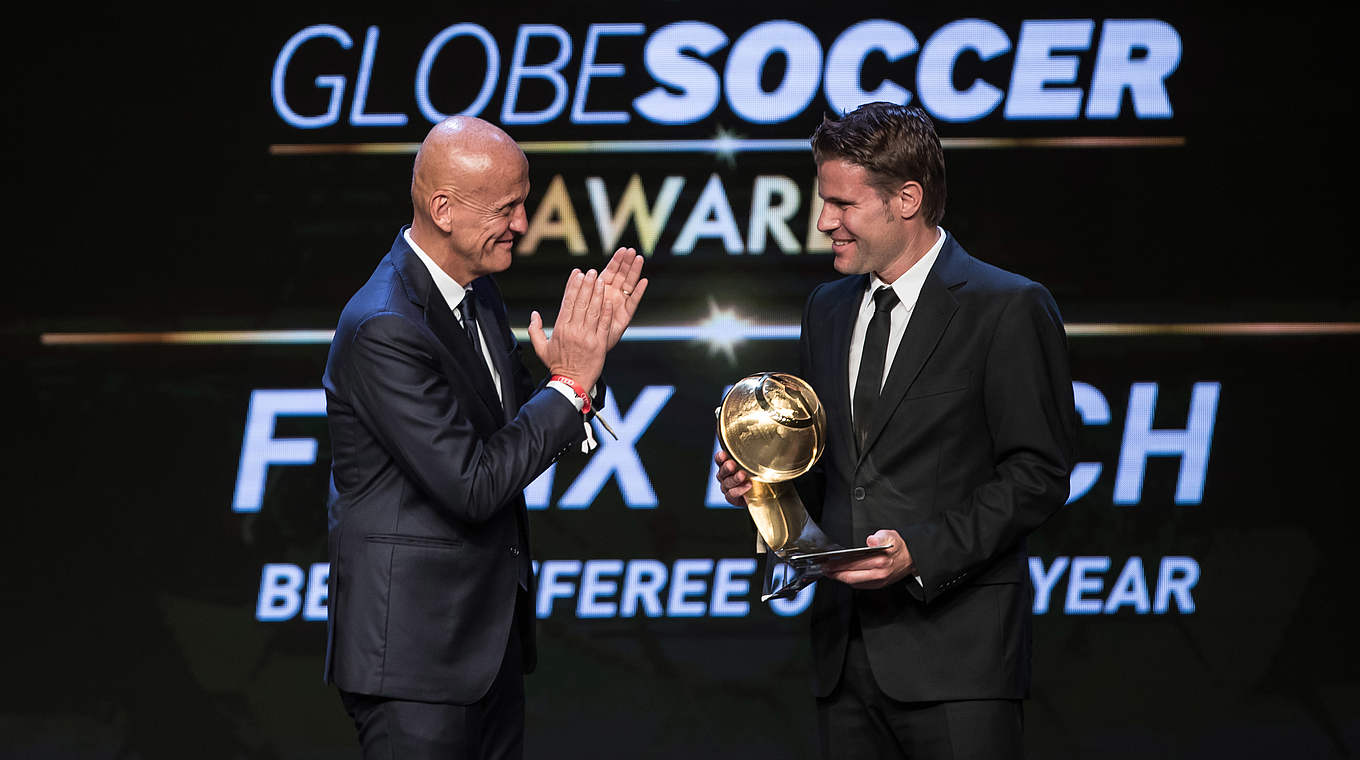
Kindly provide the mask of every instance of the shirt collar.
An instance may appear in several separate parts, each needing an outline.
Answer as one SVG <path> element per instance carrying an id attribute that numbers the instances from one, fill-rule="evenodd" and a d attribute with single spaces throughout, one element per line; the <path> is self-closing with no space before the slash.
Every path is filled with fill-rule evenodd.
<path id="1" fill-rule="evenodd" d="M 434 262 L 420 247 L 413 239 L 410 228 L 403 229 L 403 235 L 406 242 L 429 271 L 434 283 L 450 309 L 457 312 L 466 293 L 465 288 L 456 281 Z"/>
<path id="2" fill-rule="evenodd" d="M 890 285 L 896 293 L 901 303 L 910 310 L 914 307 L 925 280 L 944 245 L 947 233 L 941 228 L 937 226 L 938 237 L 933 246 L 902 275 Z M 888 286 L 876 273 L 872 273 L 866 297 L 872 300 L 872 295 L 879 287 Z"/>

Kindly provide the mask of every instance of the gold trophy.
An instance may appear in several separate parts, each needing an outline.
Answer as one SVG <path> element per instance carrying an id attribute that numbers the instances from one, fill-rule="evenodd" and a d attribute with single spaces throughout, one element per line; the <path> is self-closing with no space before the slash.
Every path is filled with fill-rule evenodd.
<path id="1" fill-rule="evenodd" d="M 811 386 L 799 377 L 784 373 L 766 372 L 745 377 L 731 388 L 716 411 L 719 442 L 725 452 L 750 475 L 752 488 L 745 495 L 748 510 L 758 531 L 757 552 L 766 553 L 765 583 L 762 601 L 793 596 L 822 575 L 822 562 L 829 559 L 886 551 L 888 546 L 847 549 L 832 541 L 809 516 L 791 481 L 811 469 L 826 449 L 827 429 L 825 410 Z M 777 567 L 783 568 L 778 581 L 775 577 Z"/>

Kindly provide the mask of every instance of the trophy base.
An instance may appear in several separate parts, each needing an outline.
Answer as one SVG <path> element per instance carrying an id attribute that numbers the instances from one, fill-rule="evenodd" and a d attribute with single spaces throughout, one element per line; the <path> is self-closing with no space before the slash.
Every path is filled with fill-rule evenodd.
<path id="1" fill-rule="evenodd" d="M 860 557 L 884 553 L 893 547 L 892 543 L 879 546 L 869 546 L 838 549 L 807 553 L 793 553 L 785 559 L 788 563 L 796 567 L 808 567 L 814 565 L 819 565 L 828 560 L 855 559 Z"/>
<path id="2" fill-rule="evenodd" d="M 809 553 L 787 553 L 783 556 L 773 551 L 765 552 L 765 578 L 761 601 L 792 598 L 812 583 L 823 577 L 823 564 L 829 561 L 856 558 L 884 553 L 891 548 L 892 544 L 872 547 L 841 548 Z"/>

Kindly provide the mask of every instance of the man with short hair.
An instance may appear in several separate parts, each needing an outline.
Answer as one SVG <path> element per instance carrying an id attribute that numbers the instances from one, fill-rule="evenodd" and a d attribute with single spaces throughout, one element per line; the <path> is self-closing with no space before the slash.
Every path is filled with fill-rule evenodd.
<path id="1" fill-rule="evenodd" d="M 596 386 L 605 358 L 631 320 L 648 282 L 640 277 L 643 258 L 621 247 L 601 273 L 572 271 L 550 339 L 536 310 L 528 328 L 535 353 L 548 369 L 550 381 L 536 389 L 521 360 L 493 274 L 511 266 L 513 242 L 527 231 L 528 160 L 502 130 L 478 118 L 454 117 L 431 128 L 415 159 L 411 189 L 414 218 L 341 314 L 324 375 L 333 462 L 328 508 L 330 575 L 326 680 L 337 685 L 367 758 L 521 758 L 525 700 L 522 677 L 535 663 L 532 569 L 523 489 L 562 452 L 590 437 L 588 421 L 602 394 Z"/>
<path id="2" fill-rule="evenodd" d="M 817 466 L 795 483 L 808 509 L 830 538 L 846 546 L 888 546 L 883 553 L 829 565 L 812 604 L 811 623 L 821 750 L 825 758 L 999 759 L 1023 757 L 1022 704 L 1030 685 L 1030 592 L 1025 538 L 1065 502 L 1077 428 L 1064 328 L 1053 298 L 1042 285 L 976 260 L 941 228 L 946 193 L 942 145 L 922 109 L 873 102 L 819 126 L 811 139 L 823 206 L 817 228 L 831 238 L 835 269 L 846 277 L 816 287 L 806 303 L 800 344 L 801 371 L 828 409 L 829 443 Z M 719 478 L 728 501 L 742 507 L 750 476 L 719 451 Z"/>

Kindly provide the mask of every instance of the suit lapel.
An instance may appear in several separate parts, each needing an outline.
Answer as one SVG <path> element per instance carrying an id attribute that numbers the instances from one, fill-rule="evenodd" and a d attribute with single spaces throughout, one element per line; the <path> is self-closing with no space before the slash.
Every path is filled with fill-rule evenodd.
<path id="1" fill-rule="evenodd" d="M 966 256 L 950 236 L 946 242 L 923 285 L 874 410 L 874 419 L 864 447 L 859 454 L 862 459 L 886 427 L 888 421 L 934 351 L 958 308 L 952 289 L 967 280 L 964 274 Z"/>
<path id="2" fill-rule="evenodd" d="M 476 354 L 469 339 L 436 287 L 424 264 L 405 242 L 404 235 L 399 235 L 390 255 L 407 288 L 407 295 L 413 303 L 422 306 L 426 324 L 455 360 L 456 369 L 466 378 L 498 427 L 504 412 L 483 358 Z"/>
<path id="3" fill-rule="evenodd" d="M 477 394 L 488 410 L 499 420 L 503 417 L 503 411 L 484 359 L 476 353 L 467 335 L 439 293 L 434 292 L 426 307 L 426 318 L 431 328 L 454 357 L 458 368 L 470 379 Z"/>
<path id="4" fill-rule="evenodd" d="M 845 282 L 846 287 L 832 303 L 829 320 L 829 334 L 831 338 L 828 345 L 832 381 L 827 396 L 835 406 L 828 410 L 829 417 L 836 422 L 832 425 L 832 435 L 840 438 L 835 445 L 842 450 L 855 453 L 857 446 L 854 435 L 849 387 L 849 363 L 851 336 L 858 311 L 868 279 L 867 274 Z"/>
<path id="5" fill-rule="evenodd" d="M 519 408 L 519 399 L 515 397 L 515 387 L 513 369 L 511 365 L 509 351 L 504 336 L 510 333 L 508 326 L 503 320 L 503 306 L 498 297 L 495 289 L 483 278 L 479 278 L 473 285 L 473 294 L 477 299 L 477 314 L 487 346 L 500 381 L 502 399 L 501 410 L 507 423 L 512 421 Z"/>

